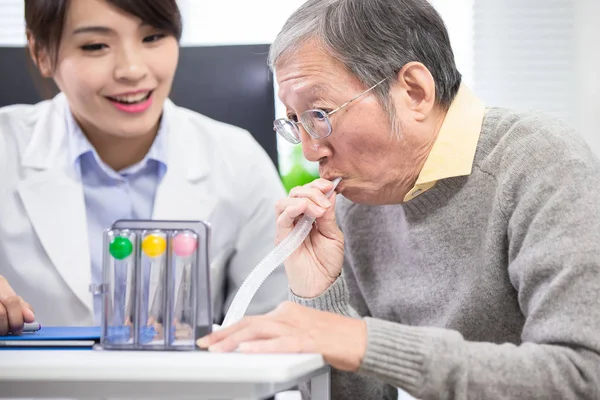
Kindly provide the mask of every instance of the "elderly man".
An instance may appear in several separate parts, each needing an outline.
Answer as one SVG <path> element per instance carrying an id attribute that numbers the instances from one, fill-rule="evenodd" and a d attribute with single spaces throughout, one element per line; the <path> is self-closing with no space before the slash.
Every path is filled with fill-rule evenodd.
<path id="1" fill-rule="evenodd" d="M 421 399 L 459 398 L 490 399 L 600 399 L 600 164 L 579 137 L 562 123 L 534 113 L 486 107 L 460 80 L 444 23 L 426 0 L 309 0 L 289 19 L 272 46 L 270 56 L 280 87 L 279 96 L 287 108 L 287 118 L 275 122 L 276 131 L 295 144 L 301 142 L 306 159 L 319 162 L 322 179 L 296 189 L 277 205 L 279 240 L 288 234 L 301 213 L 318 218 L 308 239 L 284 264 L 290 281 L 290 301 L 268 315 L 249 318 L 204 338 L 198 343 L 215 351 L 274 352 L 319 352 L 333 366 L 332 389 L 334 399 L 394 399 L 398 387 Z M 341 196 L 324 197 L 335 177 L 343 178 L 336 190 Z"/>

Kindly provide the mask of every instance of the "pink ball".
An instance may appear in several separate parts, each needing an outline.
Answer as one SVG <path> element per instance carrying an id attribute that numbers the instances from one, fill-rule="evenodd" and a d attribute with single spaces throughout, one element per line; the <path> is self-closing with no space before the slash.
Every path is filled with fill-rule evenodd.
<path id="1" fill-rule="evenodd" d="M 187 257 L 191 255 L 195 251 L 197 246 L 197 242 L 195 236 L 189 233 L 178 233 L 173 239 L 173 250 L 177 256 L 182 257 Z"/>

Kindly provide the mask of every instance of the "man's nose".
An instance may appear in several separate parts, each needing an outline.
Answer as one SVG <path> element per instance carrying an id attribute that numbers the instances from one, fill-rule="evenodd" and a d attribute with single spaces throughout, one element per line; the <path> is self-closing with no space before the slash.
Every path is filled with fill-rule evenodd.
<path id="1" fill-rule="evenodd" d="M 304 156 L 308 161 L 313 162 L 317 162 L 326 158 L 331 155 L 331 149 L 326 139 L 315 139 L 310 135 L 302 128 L 300 128 L 301 144 Z"/>

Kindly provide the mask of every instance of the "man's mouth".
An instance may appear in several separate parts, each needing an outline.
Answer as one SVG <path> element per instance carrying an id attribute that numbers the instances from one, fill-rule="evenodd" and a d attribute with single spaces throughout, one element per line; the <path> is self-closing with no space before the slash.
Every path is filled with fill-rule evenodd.
<path id="1" fill-rule="evenodd" d="M 145 92 L 120 96 L 110 97 L 112 96 L 107 96 L 108 99 L 115 102 L 127 105 L 139 104 L 145 102 L 152 95 L 153 91 Z"/>

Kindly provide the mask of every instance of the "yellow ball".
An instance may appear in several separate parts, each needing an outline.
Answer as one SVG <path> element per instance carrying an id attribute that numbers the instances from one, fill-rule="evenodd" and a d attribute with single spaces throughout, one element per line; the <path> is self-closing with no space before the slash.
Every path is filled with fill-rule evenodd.
<path id="1" fill-rule="evenodd" d="M 142 250 L 148 257 L 152 258 L 160 256 L 165 252 L 166 248 L 166 240 L 162 236 L 154 234 L 150 234 L 143 239 L 142 244 Z"/>

